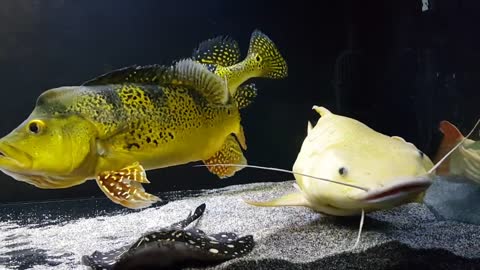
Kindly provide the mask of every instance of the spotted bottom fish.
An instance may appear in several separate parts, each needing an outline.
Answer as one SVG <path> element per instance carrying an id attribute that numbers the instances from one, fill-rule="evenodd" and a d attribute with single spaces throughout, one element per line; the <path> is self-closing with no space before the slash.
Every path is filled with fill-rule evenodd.
<path id="1" fill-rule="evenodd" d="M 253 236 L 249 235 L 239 238 L 236 234 L 227 232 L 210 235 L 206 235 L 203 231 L 196 229 L 184 229 L 190 224 L 202 216 L 205 209 L 205 204 L 201 204 L 195 211 L 193 215 L 189 215 L 186 219 L 172 225 L 170 227 L 147 233 L 142 236 L 134 243 L 108 252 L 102 252 L 96 251 L 90 256 L 82 256 L 82 263 L 97 270 L 120 269 L 178 269 L 181 267 L 205 266 L 217 264 L 231 259 L 241 257 L 249 253 L 254 248 L 254 243 Z"/>
<path id="2" fill-rule="evenodd" d="M 255 85 L 243 83 L 253 77 L 282 78 L 287 75 L 286 63 L 271 40 L 258 30 L 252 34 L 248 56 L 241 62 L 237 41 L 221 37 L 202 42 L 194 52 L 192 58 L 179 61 L 171 66 L 154 65 L 129 67 L 113 71 L 79 85 L 52 89 L 41 94 L 31 115 L 11 133 L 0 139 L 0 170 L 17 180 L 26 182 L 41 188 L 65 188 L 80 184 L 94 178 L 103 192 L 114 202 L 130 208 L 145 208 L 160 199 L 146 192 L 141 184 L 149 183 L 145 171 L 197 161 L 207 163 L 224 163 L 247 164 L 243 152 L 247 146 L 240 122 L 240 109 L 248 105 L 256 94 Z M 222 178 L 232 176 L 239 168 L 219 167 L 208 170 Z"/>

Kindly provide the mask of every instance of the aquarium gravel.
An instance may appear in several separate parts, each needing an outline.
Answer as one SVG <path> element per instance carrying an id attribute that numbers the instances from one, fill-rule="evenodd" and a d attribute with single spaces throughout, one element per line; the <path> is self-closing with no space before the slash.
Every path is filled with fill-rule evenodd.
<path id="1" fill-rule="evenodd" d="M 101 211 L 102 207 L 110 206 L 111 202 L 105 199 L 95 204 L 97 212 L 83 217 L 62 215 L 54 217 L 45 210 L 46 218 L 42 220 L 29 215 L 28 209 L 36 209 L 25 205 L 15 219 L 12 214 L 0 222 L 1 231 L 0 264 L 5 269 L 85 269 L 80 263 L 81 256 L 90 254 L 96 250 L 106 251 L 134 241 L 144 232 L 168 225 L 183 218 L 199 204 L 206 203 L 206 213 L 195 225 L 207 233 L 228 231 L 243 235 L 252 234 L 256 242 L 254 250 L 245 257 L 229 261 L 212 268 L 219 269 L 243 269 L 247 268 L 264 269 L 308 269 L 322 266 L 326 269 L 336 269 L 340 266 L 364 269 L 377 265 L 387 269 L 406 261 L 423 263 L 430 261 L 429 266 L 438 266 L 443 262 L 450 267 L 480 265 L 480 249 L 473 246 L 480 241 L 480 226 L 445 220 L 435 216 L 426 205 L 412 203 L 390 210 L 367 214 L 360 244 L 355 250 L 351 250 L 356 238 L 359 221 L 358 217 L 344 218 L 326 217 L 302 207 L 262 208 L 251 206 L 243 202 L 244 198 L 261 200 L 270 198 L 293 191 L 293 181 L 276 183 L 262 183 L 233 186 L 221 189 L 182 194 L 177 195 L 178 199 L 161 206 L 140 210 Z M 49 202 L 49 209 L 61 208 L 66 202 Z M 76 208 L 86 207 L 91 201 L 77 201 Z M 4 218 L 8 210 L 8 205 L 1 208 Z"/>

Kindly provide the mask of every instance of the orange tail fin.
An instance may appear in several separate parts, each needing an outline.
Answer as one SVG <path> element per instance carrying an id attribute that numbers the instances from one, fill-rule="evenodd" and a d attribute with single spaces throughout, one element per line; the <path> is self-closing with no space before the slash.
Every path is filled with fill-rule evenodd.
<path id="1" fill-rule="evenodd" d="M 440 123 L 439 129 L 444 135 L 444 136 L 435 156 L 434 161 L 436 163 L 458 143 L 464 137 L 455 125 L 445 120 Z M 445 175 L 449 173 L 449 168 L 450 158 L 447 158 L 444 163 L 440 165 L 436 171 L 437 175 Z"/>

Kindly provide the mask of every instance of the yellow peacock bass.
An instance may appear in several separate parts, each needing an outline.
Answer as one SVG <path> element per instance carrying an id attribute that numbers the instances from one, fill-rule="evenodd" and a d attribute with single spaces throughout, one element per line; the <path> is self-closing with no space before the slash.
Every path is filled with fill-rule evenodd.
<path id="1" fill-rule="evenodd" d="M 65 188 L 80 184 L 89 179 L 95 179 L 103 192 L 114 202 L 130 208 L 145 208 L 160 199 L 144 191 L 141 183 L 148 183 L 145 170 L 177 165 L 201 160 L 205 163 L 224 163 L 247 164 L 242 150 L 246 149 L 245 139 L 240 122 L 240 109 L 249 104 L 256 93 L 253 84 L 240 85 L 252 77 L 281 78 L 287 76 L 287 66 L 271 40 L 259 31 L 252 33 L 249 55 L 239 63 L 239 51 L 235 41 L 224 38 L 217 38 L 201 44 L 191 59 L 181 60 L 170 66 L 153 65 L 129 67 L 113 71 L 77 86 L 62 87 L 49 90 L 41 94 L 31 115 L 11 133 L 0 139 L 0 170 L 18 180 L 27 182 L 40 188 Z M 215 167 L 208 170 L 222 178 L 232 176 L 238 169 L 230 167 Z"/>

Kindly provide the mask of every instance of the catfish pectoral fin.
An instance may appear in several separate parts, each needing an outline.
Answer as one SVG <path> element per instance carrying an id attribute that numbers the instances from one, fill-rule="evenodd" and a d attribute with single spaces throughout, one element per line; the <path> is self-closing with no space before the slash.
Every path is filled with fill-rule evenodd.
<path id="1" fill-rule="evenodd" d="M 117 171 L 107 171 L 100 173 L 97 177 L 96 181 L 100 188 L 106 195 L 112 201 L 125 207 L 134 209 L 147 207 L 160 200 L 159 198 L 146 192 L 145 191 L 141 183 L 150 183 L 146 177 L 145 171 L 141 165 L 135 162 L 134 164 L 121 169 Z"/>
<path id="2" fill-rule="evenodd" d="M 261 201 L 257 201 L 243 200 L 247 203 L 251 205 L 262 207 L 288 206 L 302 206 L 309 207 L 310 205 L 306 198 L 304 197 L 302 193 L 298 192 L 294 193 L 288 194 L 278 198 L 269 201 L 259 202 Z"/>

